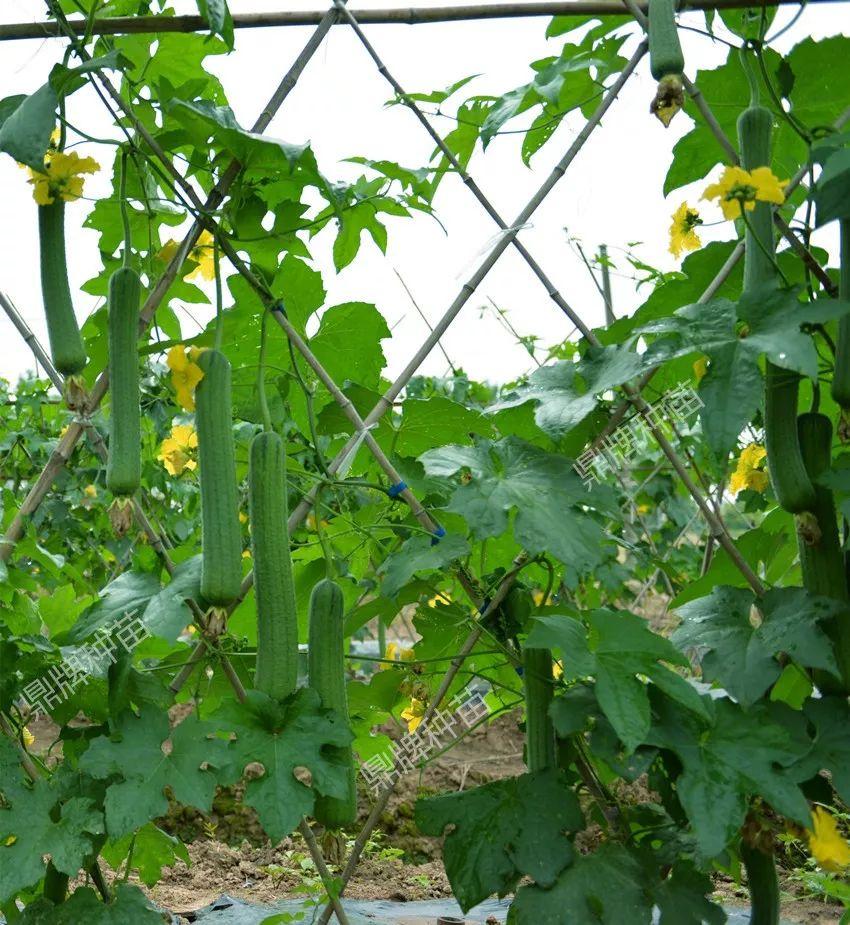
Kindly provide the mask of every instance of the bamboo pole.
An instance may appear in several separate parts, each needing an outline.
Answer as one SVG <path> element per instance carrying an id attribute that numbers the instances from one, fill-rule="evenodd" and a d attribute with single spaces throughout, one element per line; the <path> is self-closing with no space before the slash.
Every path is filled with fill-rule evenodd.
<path id="1" fill-rule="evenodd" d="M 599 252 L 600 254 L 602 285 L 602 293 L 605 311 L 606 325 L 611 326 L 616 322 L 616 317 L 614 313 L 613 306 L 612 292 L 610 274 L 610 269 L 608 263 L 608 252 L 606 244 L 600 244 Z"/>
<path id="2" fill-rule="evenodd" d="M 354 11 L 359 22 L 372 25 L 411 25 L 465 21 L 561 16 L 583 14 L 622 15 L 622 4 L 617 0 L 546 0 L 540 2 L 481 3 L 434 7 L 407 7 Z M 196 15 L 168 16 L 111 17 L 96 19 L 90 31 L 91 35 L 148 34 L 172 32 L 209 32 L 209 27 L 202 17 Z M 232 16 L 234 29 L 249 29 L 317 25 L 322 19 L 322 10 L 285 10 L 265 13 L 237 13 Z M 0 25 L 0 41 L 54 38 L 64 35 L 55 21 L 4 24 Z M 681 5 L 680 10 L 738 9 L 753 6 L 752 0 L 692 0 Z M 79 37 L 87 33 L 86 20 L 74 19 L 68 22 Z M 798 4 L 798 0 L 771 0 L 766 6 Z M 842 2 L 840 0 L 809 0 L 810 3 Z M 647 8 L 644 1 L 639 7 Z"/>

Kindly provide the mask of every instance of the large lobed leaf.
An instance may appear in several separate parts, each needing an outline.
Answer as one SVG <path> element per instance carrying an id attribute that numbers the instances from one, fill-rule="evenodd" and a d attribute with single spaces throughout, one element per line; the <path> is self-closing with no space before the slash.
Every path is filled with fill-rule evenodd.
<path id="1" fill-rule="evenodd" d="M 481 440 L 472 447 L 453 445 L 429 451 L 419 457 L 429 475 L 450 477 L 465 469 L 468 475 L 454 491 L 447 509 L 463 516 L 475 536 L 481 539 L 500 535 L 508 529 L 510 512 L 516 511 L 512 529 L 516 540 L 532 554 L 547 551 L 580 572 L 590 568 L 601 559 L 602 532 L 600 526 L 577 505 L 587 494 L 570 462 L 562 456 L 549 453 L 513 436 L 496 442 Z"/>
<path id="2" fill-rule="evenodd" d="M 445 839 L 443 860 L 454 894 L 464 912 L 493 894 L 504 895 L 512 890 L 522 876 L 530 876 L 545 887 L 553 884 L 561 870 L 573 861 L 574 851 L 567 833 L 580 829 L 584 823 L 579 805 L 562 774 L 555 771 L 545 771 L 490 783 L 472 790 L 420 800 L 416 806 L 416 823 L 425 834 L 442 835 L 449 824 L 454 827 Z"/>

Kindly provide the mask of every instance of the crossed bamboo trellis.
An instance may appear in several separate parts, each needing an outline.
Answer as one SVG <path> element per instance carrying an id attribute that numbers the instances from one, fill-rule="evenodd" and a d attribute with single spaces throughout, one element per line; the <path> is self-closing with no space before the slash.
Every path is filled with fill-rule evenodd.
<path id="1" fill-rule="evenodd" d="M 511 224 L 506 222 L 383 62 L 343 0 L 334 0 L 251 129 L 257 134 L 265 131 L 335 21 L 345 19 L 399 99 L 412 111 L 462 181 L 501 230 L 499 238 L 403 370 L 365 418 L 360 415 L 288 320 L 279 301 L 245 264 L 211 214 L 224 200 L 241 167 L 232 160 L 204 202 L 102 72 L 88 77 L 114 116 L 116 106 L 155 156 L 176 193 L 186 198 L 195 215 L 191 228 L 147 298 L 140 312 L 140 332 L 145 330 L 203 230 L 210 230 L 221 250 L 254 289 L 294 347 L 300 353 L 352 423 L 354 433 L 328 466 L 328 475 L 335 475 L 349 455 L 365 444 L 394 487 L 403 485 L 400 475 L 372 436 L 371 428 L 384 415 L 506 249 L 513 245 L 552 299 L 592 346 L 602 346 L 594 333 L 576 313 L 518 237 L 518 233 L 556 185 L 610 107 L 648 49 L 644 38 L 556 167 Z M 714 499 L 707 500 L 651 412 L 641 392 L 656 370 L 650 370 L 636 382 L 621 386 L 625 398 L 596 442 L 614 430 L 630 405 L 643 418 L 661 450 L 693 498 L 713 537 L 725 550 L 756 594 L 761 594 L 765 587 L 735 546 Z M 37 509 L 83 434 L 88 432 L 96 453 L 103 459 L 106 449 L 90 418 L 108 391 L 108 374 L 104 371 L 98 378 L 83 409 L 70 424 L 0 541 L 0 560 L 8 560 L 32 513 Z M 355 869 L 365 846 L 395 787 L 393 782 L 380 792 L 341 874 L 341 886 L 336 888 L 306 819 L 299 826 L 331 899 L 318 921 L 326 925 L 334 913 L 343 925 L 348 922 L 339 898 Z M 473 578 L 460 569 L 460 581 L 482 615 L 451 663 L 421 722 L 426 725 L 436 713 L 463 663 L 484 632 L 481 622 L 501 603 L 528 558 L 522 553 L 491 597 L 483 601 Z M 686 89 L 728 157 L 735 163 L 737 154 L 698 89 L 686 79 Z M 778 215 L 774 216 L 780 232 L 829 292 L 832 283 L 811 253 Z M 140 500 L 134 503 L 135 517 L 171 573 L 167 539 L 146 517 Z M 444 533 L 408 487 L 396 492 L 423 527 L 437 539 Z M 744 252 L 740 241 L 698 302 L 707 302 L 718 291 Z M 170 686 L 178 692 L 205 654 L 209 642 L 204 638 Z M 316 484 L 289 515 L 290 530 L 298 526 L 315 503 L 320 486 Z M 4 298 L 0 303 L 38 355 L 35 339 Z M 226 657 L 218 655 L 239 699 L 246 695 L 240 681 Z M 647 21 L 634 0 L 622 0 L 644 29 Z M 61 387 L 61 379 L 41 349 L 41 361 L 54 383 Z M 83 60 L 89 56 L 68 28 L 64 31 Z M 808 169 L 804 165 L 785 190 L 789 192 L 803 180 Z M 240 601 L 252 586 L 252 572 L 243 580 Z M 197 602 L 189 602 L 203 629 L 203 614 Z M 850 119 L 849 109 L 835 122 L 838 129 Z M 709 489 L 700 475 L 706 495 Z"/>

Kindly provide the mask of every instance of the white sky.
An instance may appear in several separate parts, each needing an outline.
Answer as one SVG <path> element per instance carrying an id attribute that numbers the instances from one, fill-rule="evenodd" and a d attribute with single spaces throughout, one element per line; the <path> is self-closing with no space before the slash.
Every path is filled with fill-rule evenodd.
<path id="1" fill-rule="evenodd" d="M 643 241 L 638 251 L 647 262 L 671 270 L 677 265 L 667 251 L 670 216 L 685 196 L 695 203 L 704 185 L 663 198 L 662 186 L 675 140 L 690 129 L 690 119 L 680 113 L 667 131 L 646 111 L 655 87 L 645 59 L 593 136 L 521 237 L 574 308 L 593 325 L 604 319 L 600 296 L 579 258 L 568 246 L 566 229 L 593 255 L 601 242 L 628 273 L 621 250 L 628 242 Z M 397 268 L 431 321 L 438 320 L 482 258 L 497 229 L 462 183 L 452 176 L 445 180 L 435 204 L 448 236 L 430 218 L 388 219 L 389 247 L 384 257 L 366 234 L 356 262 L 336 275 L 330 257 L 333 233 L 330 228 L 309 243 L 328 288 L 328 305 L 357 300 L 376 303 L 395 335 L 384 343 L 390 376 L 400 370 L 428 333 L 393 272 Z M 393 159 L 409 167 L 424 166 L 434 144 L 405 107 L 383 108 L 391 92 L 351 30 L 341 25 L 333 28 L 268 131 L 290 142 L 311 141 L 322 170 L 331 177 L 352 176 L 352 167 L 337 162 L 351 155 Z M 409 91 L 437 90 L 468 74 L 483 74 L 460 93 L 502 93 L 530 80 L 529 62 L 559 52 L 564 38 L 545 40 L 546 17 L 407 26 L 367 25 L 363 29 L 400 83 Z M 546 347 L 563 339 L 572 328 L 516 253 L 509 248 L 442 340 L 452 360 L 476 378 L 503 382 L 529 369 L 530 358 L 489 310 L 481 314 L 488 297 L 508 311 L 510 321 L 521 335 L 535 334 Z M 248 127 L 308 38 L 312 26 L 238 31 L 235 53 L 207 60 L 207 66 L 221 78 L 237 118 Z M 36 207 L 24 174 L 7 155 L 0 155 L 0 185 L 4 199 L 0 284 L 46 345 L 40 294 Z M 581 114 L 571 114 L 527 169 L 519 157 L 522 135 L 502 135 L 473 157 L 469 170 L 506 220 L 512 222 L 583 125 Z M 0 43 L 0 97 L 36 90 L 64 48 L 58 39 Z M 100 270 L 96 233 L 80 227 L 91 205 L 81 201 L 67 207 L 67 245 L 71 281 L 80 320 L 98 305 L 77 287 Z M 795 28 L 781 39 L 781 51 L 807 36 L 822 37 L 848 31 L 848 2 L 807 7 Z M 11 378 L 33 365 L 31 356 L 5 315 L 0 314 L 0 376 Z M 721 63 L 725 52 L 703 36 L 681 32 L 688 73 Z M 86 89 L 69 99 L 69 119 L 78 124 L 106 130 L 100 102 Z M 628 314 L 647 297 L 628 277 L 613 276 L 615 314 Z M 2 0 L 0 23 L 42 19 L 45 5 L 37 0 Z M 281 9 L 281 0 L 230 0 L 233 13 Z M 436 349 L 423 366 L 424 373 L 443 374 L 447 363 Z M 731 225 L 703 231 L 703 242 L 730 235 Z M 351 8 L 398 6 L 390 0 L 357 0 Z M 797 7 L 783 7 L 773 27 L 789 21 Z M 198 329 L 176 306 L 188 337 Z M 690 13 L 683 20 L 701 27 L 702 13 Z M 96 179 L 87 181 L 89 193 L 105 192 Z M 437 118 L 437 129 L 446 135 L 453 123 Z M 193 12 L 194 4 L 177 0 L 178 12 Z M 209 317 L 203 307 L 191 306 L 194 317 Z M 506 128 L 523 128 L 522 117 Z M 636 44 L 630 40 L 623 53 L 629 55 Z M 420 6 L 445 4 L 419 0 Z"/>

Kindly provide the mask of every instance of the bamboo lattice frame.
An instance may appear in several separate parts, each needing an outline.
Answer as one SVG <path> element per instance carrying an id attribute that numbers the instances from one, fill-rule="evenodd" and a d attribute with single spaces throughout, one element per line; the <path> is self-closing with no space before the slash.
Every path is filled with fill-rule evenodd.
<path id="1" fill-rule="evenodd" d="M 339 0 L 327 12 L 274 14 L 234 16 L 236 26 L 318 24 L 252 128 L 256 133 L 264 132 L 334 23 L 347 22 L 393 90 L 410 109 L 502 233 L 430 334 L 368 415 L 361 417 L 290 323 L 278 303 L 237 254 L 211 214 L 225 198 L 241 167 L 232 161 L 205 202 L 138 121 L 105 75 L 93 73 L 88 76 L 113 114 L 116 105 L 144 139 L 196 216 L 194 223 L 141 309 L 140 331 L 146 329 L 202 230 L 211 230 L 224 254 L 257 292 L 293 346 L 302 355 L 351 421 L 355 432 L 328 467 L 333 475 L 352 449 L 364 442 L 393 485 L 402 479 L 369 430 L 385 414 L 505 250 L 513 245 L 560 310 L 570 318 L 590 345 L 600 345 L 592 330 L 577 314 L 516 235 L 556 185 L 602 119 L 647 50 L 644 39 L 556 167 L 512 223 L 506 223 L 472 177 L 463 169 L 429 121 L 388 70 L 363 32 L 359 22 L 422 22 L 505 16 L 550 15 L 581 12 L 618 13 L 624 9 L 616 0 L 561 3 L 502 4 L 474 7 L 353 13 Z M 723 547 L 757 594 L 765 589 L 737 549 L 701 474 L 696 470 L 708 500 L 654 419 L 641 392 L 655 371 L 622 388 L 626 400 L 616 409 L 606 431 L 614 429 L 630 404 L 643 417 L 665 456 L 692 496 L 713 537 Z M 108 390 L 108 375 L 103 371 L 90 394 L 86 408 L 68 428 L 0 541 L 0 559 L 8 561 L 30 518 L 48 492 L 57 473 L 66 464 L 83 433 L 90 433 L 95 452 L 103 459 L 107 450 L 90 420 Z M 388 785 L 378 796 L 341 875 L 342 886 L 319 919 L 325 925 L 335 913 L 342 925 L 348 923 L 338 898 L 356 868 L 362 852 L 393 791 L 396 785 Z M 153 23 L 148 16 L 123 22 L 105 20 L 95 24 L 94 35 L 120 31 L 166 31 L 195 31 L 206 27 L 197 17 L 178 17 Z M 461 570 L 459 579 L 484 618 L 491 613 L 507 593 L 528 558 L 523 553 L 484 606 L 473 577 Z M 422 723 L 427 724 L 440 706 L 460 668 L 482 634 L 480 622 L 471 631 L 426 710 Z M 63 381 L 9 300 L 0 295 L 1 305 L 59 388 Z M 737 154 L 696 87 L 686 81 L 686 89 L 730 160 Z M 42 23 L 25 27 L 43 30 L 26 36 L 20 26 L 0 26 L 0 40 L 61 34 L 75 42 L 75 26 L 66 22 L 47 24 L 54 32 L 45 34 Z M 137 499 L 134 514 L 171 573 L 167 538 L 145 516 L 142 499 Z M 823 283 L 828 282 L 825 272 L 778 215 L 777 227 Z M 741 241 L 699 300 L 704 303 L 714 296 L 744 252 Z M 400 495 L 427 532 L 440 536 L 438 525 L 408 488 Z M 330 874 L 305 819 L 299 826 L 324 883 L 330 886 Z M 206 654 L 206 642 L 200 642 L 170 687 L 177 692 Z M 289 519 L 290 530 L 298 526 L 315 503 L 318 485 L 296 506 Z M 747 0 L 701 0 L 688 6 L 693 9 L 748 6 Z M 237 674 L 225 657 L 220 661 L 240 700 L 246 696 Z M 646 26 L 641 7 L 632 0 L 623 0 L 638 22 Z M 790 188 L 798 186 L 807 172 L 802 168 L 791 181 Z M 203 629 L 203 614 L 197 602 L 190 602 Z M 835 122 L 838 129 L 850 120 L 850 109 Z M 242 596 L 251 588 L 252 574 L 243 581 Z M 0 717 L 2 731 L 9 733 L 6 717 Z M 87 52 L 76 44 L 77 53 L 84 59 Z"/>

